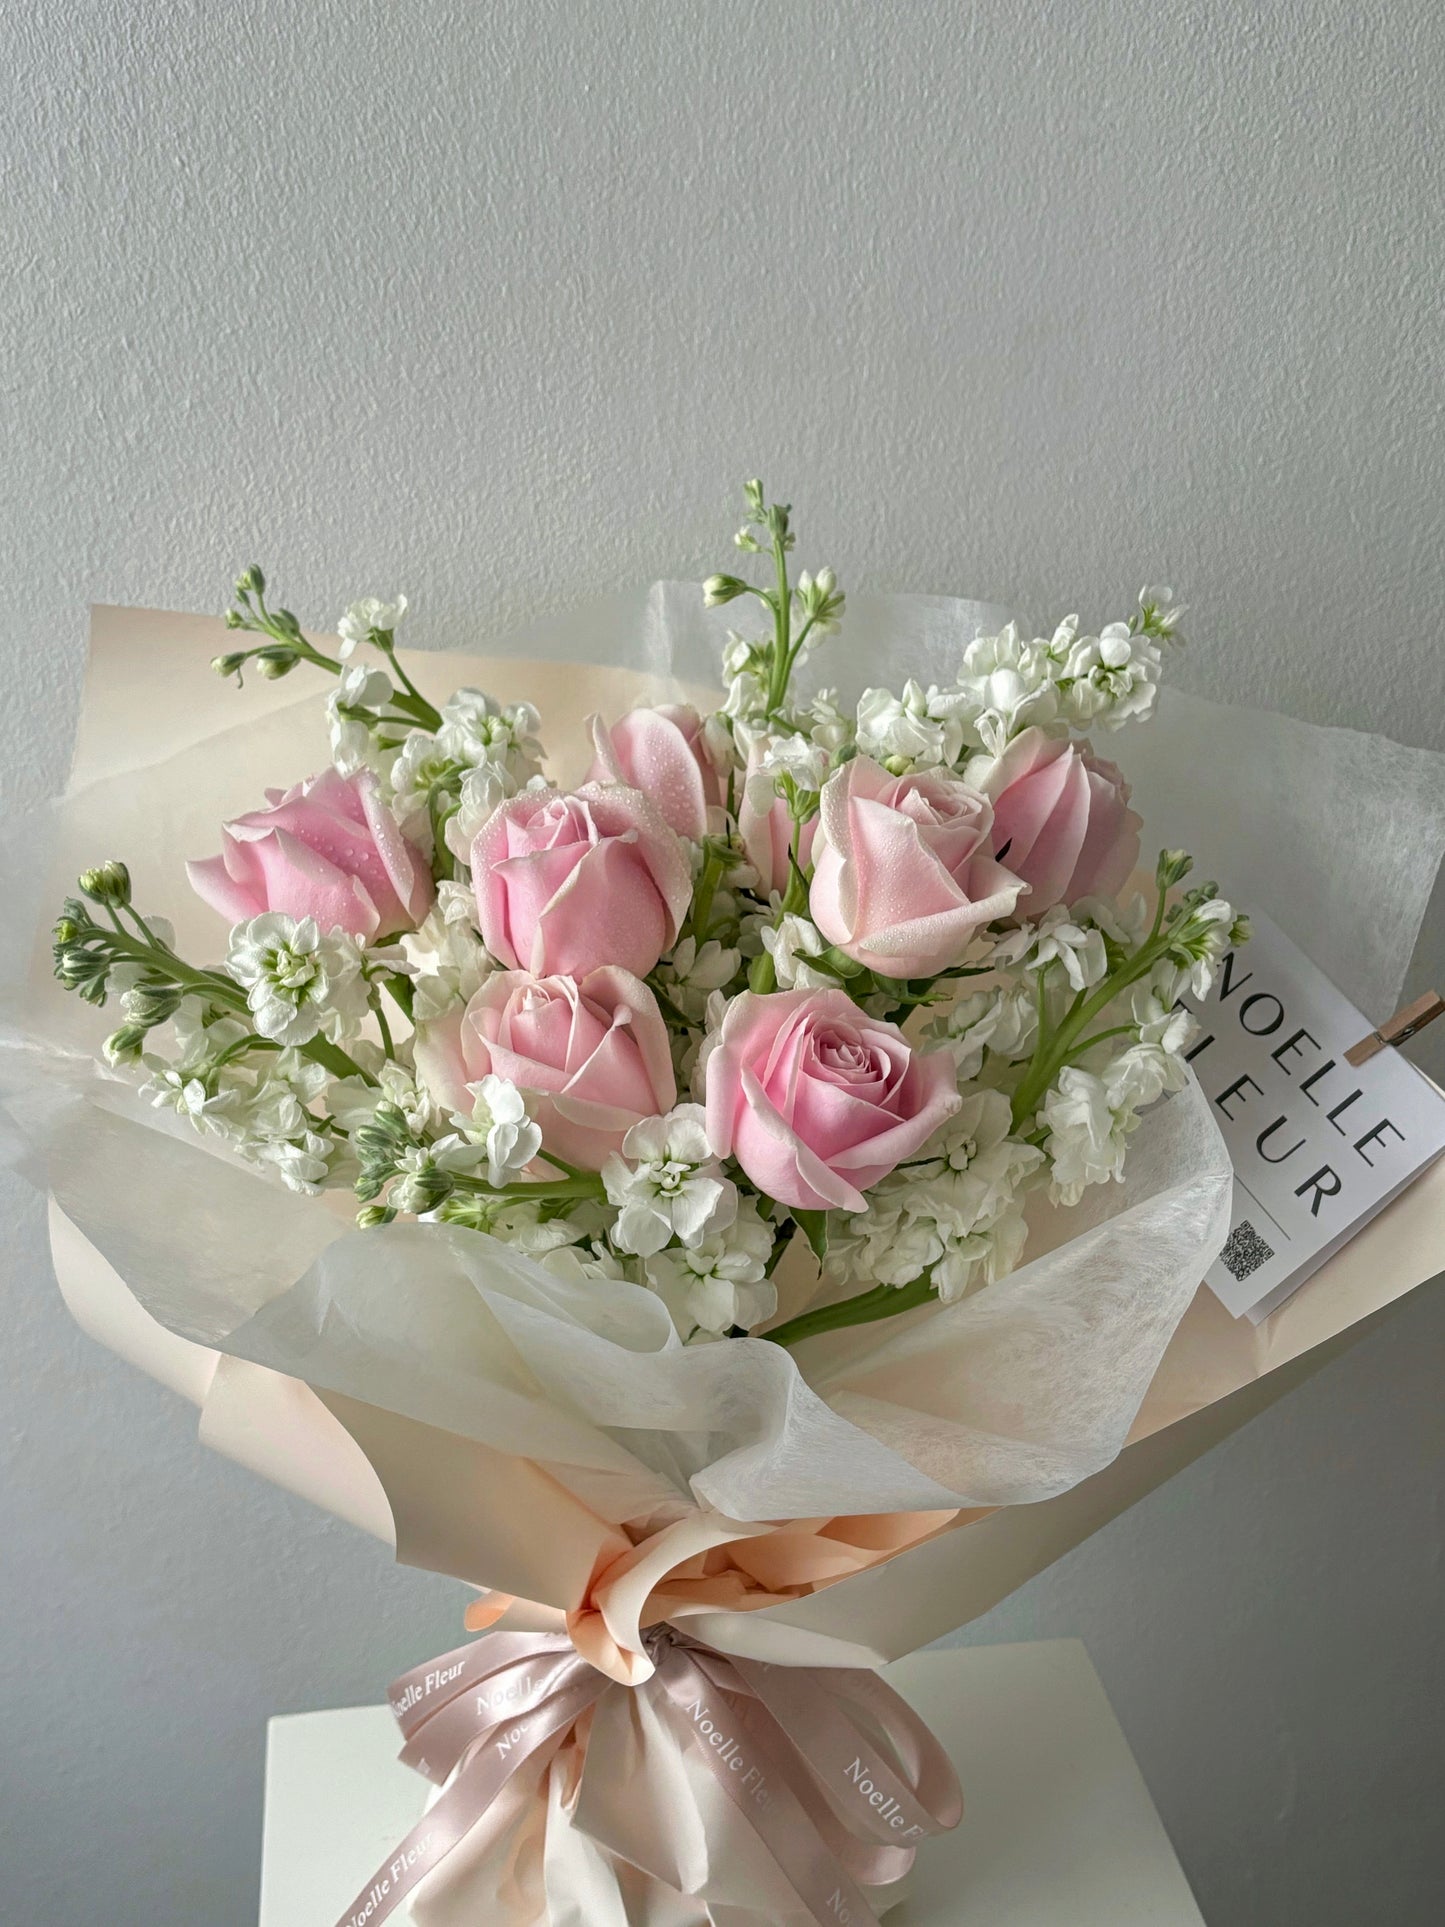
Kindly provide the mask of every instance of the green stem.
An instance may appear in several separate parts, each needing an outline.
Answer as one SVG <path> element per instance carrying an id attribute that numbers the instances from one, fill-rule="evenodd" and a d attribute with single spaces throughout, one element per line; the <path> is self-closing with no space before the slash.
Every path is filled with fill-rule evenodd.
<path id="1" fill-rule="evenodd" d="M 775 631 L 768 700 L 768 715 L 772 716 L 780 709 L 786 697 L 791 664 L 790 636 L 791 632 L 791 592 L 789 584 L 784 540 L 782 536 L 774 536 L 773 548 L 777 585 L 774 608 Z"/>
<path id="2" fill-rule="evenodd" d="M 338 1078 L 359 1078 L 371 1087 L 377 1087 L 377 1080 L 339 1046 L 318 1035 L 299 1048 L 301 1054 L 320 1064 Z"/>
<path id="3" fill-rule="evenodd" d="M 1028 1069 L 1012 1100 L 1012 1118 L 1016 1127 L 1029 1118 L 1061 1069 L 1081 1047 L 1078 1041 L 1090 1022 L 1121 992 L 1146 975 L 1167 947 L 1167 938 L 1159 932 L 1157 927 L 1137 952 L 1104 980 L 1091 997 L 1081 992 L 1051 1038 L 1046 1038 L 1042 1025 L 1042 971 L 1040 975 L 1041 1028 L 1039 1041 Z"/>
<path id="4" fill-rule="evenodd" d="M 233 981 L 218 974 L 189 966 L 168 950 L 122 933 L 106 935 L 107 944 L 112 951 L 138 961 L 181 987 L 192 990 L 236 1011 L 245 1012 L 249 1010 L 244 993 Z"/>
<path id="5" fill-rule="evenodd" d="M 378 647 L 386 657 L 396 677 L 401 684 L 409 701 L 398 699 L 396 706 L 410 711 L 425 728 L 434 731 L 441 727 L 442 718 L 440 713 L 419 690 L 398 660 L 393 639 L 388 632 L 374 631 Z"/>
<path id="6" fill-rule="evenodd" d="M 931 1301 L 937 1295 L 927 1272 L 903 1287 L 881 1285 L 852 1298 L 805 1312 L 758 1336 L 785 1347 L 790 1347 L 805 1338 L 887 1318 L 915 1309 Z"/>

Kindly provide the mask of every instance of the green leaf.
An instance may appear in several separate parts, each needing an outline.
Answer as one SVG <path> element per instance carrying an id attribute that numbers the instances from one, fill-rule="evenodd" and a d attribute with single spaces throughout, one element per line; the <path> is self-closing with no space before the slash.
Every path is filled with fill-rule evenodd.
<path id="1" fill-rule="evenodd" d="M 825 1259 L 828 1247 L 827 1215 L 823 1210 L 795 1209 L 792 1214 L 795 1221 L 804 1234 L 814 1254 L 821 1264 Z"/>

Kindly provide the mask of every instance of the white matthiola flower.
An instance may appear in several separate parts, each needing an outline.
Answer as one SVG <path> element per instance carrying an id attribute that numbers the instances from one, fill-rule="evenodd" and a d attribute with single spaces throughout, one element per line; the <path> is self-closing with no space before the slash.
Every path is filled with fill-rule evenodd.
<path id="1" fill-rule="evenodd" d="M 553 1275 L 573 1283 L 581 1283 L 593 1280 L 624 1281 L 627 1275 L 620 1260 L 603 1245 L 595 1241 L 576 1243 L 563 1238 L 534 1254 L 540 1264 Z M 547 1231 L 564 1231 L 565 1227 L 555 1223 L 542 1228 Z"/>
<path id="2" fill-rule="evenodd" d="M 336 1140 L 315 1130 L 306 1130 L 291 1140 L 277 1140 L 256 1148 L 253 1161 L 273 1166 L 289 1189 L 308 1195 L 315 1195 L 323 1188 L 331 1169 L 330 1161 L 337 1148 Z"/>
<path id="3" fill-rule="evenodd" d="M 1029 967 L 1041 969 L 1054 960 L 1061 963 L 1071 987 L 1077 992 L 1102 982 L 1108 972 L 1108 960 L 1103 933 L 1093 924 L 1076 920 L 1063 906 L 1055 906 L 1041 920 L 1036 929 L 1036 941 Z"/>
<path id="4" fill-rule="evenodd" d="M 528 702 L 504 706 L 484 692 L 470 688 L 459 689 L 441 709 L 442 724 L 437 737 L 446 753 L 459 765 L 470 768 L 488 764 L 502 768 L 517 787 L 541 773 L 542 747 L 535 734 L 541 724 L 538 710 Z"/>
<path id="5" fill-rule="evenodd" d="M 1063 1069 L 1056 1084 L 1046 1096 L 1040 1114 L 1048 1134 L 1044 1148 L 1052 1166 L 1052 1194 L 1057 1202 L 1074 1205 L 1090 1185 L 1122 1179 L 1129 1117 L 1115 1110 L 1104 1080 L 1085 1070 L 1073 1066 Z"/>
<path id="6" fill-rule="evenodd" d="M 336 1043 L 359 1030 L 367 1009 L 367 987 L 362 974 L 362 953 L 354 938 L 338 929 L 322 936 L 313 918 L 297 921 L 279 912 L 269 912 L 233 927 L 227 964 L 228 973 L 245 989 L 257 1032 L 284 1045 L 302 1045 L 320 1033 Z"/>
<path id="7" fill-rule="evenodd" d="M 765 1273 L 775 1237 L 751 1198 L 741 1198 L 735 1219 L 694 1246 L 656 1251 L 645 1258 L 647 1283 L 665 1302 L 684 1341 L 720 1337 L 738 1327 L 750 1330 L 770 1318 L 777 1308 L 776 1289 Z"/>
<path id="8" fill-rule="evenodd" d="M 1061 964 L 1072 988 L 1077 992 L 1102 981 L 1108 972 L 1108 958 L 1102 931 L 1091 921 L 1062 905 L 1053 906 L 1036 924 L 1026 924 L 1002 938 L 993 949 L 991 960 L 1003 967 L 1018 964 L 1029 970 L 1041 970 L 1054 961 Z"/>
<path id="9" fill-rule="evenodd" d="M 141 1094 L 150 1100 L 154 1108 L 174 1110 L 200 1131 L 233 1141 L 240 1133 L 248 1090 L 239 1080 L 226 1082 L 218 1089 L 209 1089 L 206 1078 L 198 1070 L 185 1064 L 169 1065 L 157 1057 L 149 1056 L 144 1060 L 152 1074 L 141 1087 Z"/>
<path id="10" fill-rule="evenodd" d="M 1098 637 L 1082 637 L 1073 642 L 1064 660 L 1062 678 L 1065 685 L 1067 719 L 1080 728 L 1095 723 L 1104 729 L 1115 730 L 1130 720 L 1147 718 L 1155 703 L 1163 663 L 1159 647 L 1147 635 L 1131 633 L 1126 623 L 1109 624 Z"/>
<path id="11" fill-rule="evenodd" d="M 541 1130 L 527 1112 L 525 1101 L 514 1083 L 490 1072 L 466 1088 L 474 1099 L 470 1117 L 456 1119 L 466 1134 L 485 1147 L 488 1182 L 494 1189 L 503 1189 L 525 1171 L 541 1150 Z"/>
<path id="12" fill-rule="evenodd" d="M 966 650 L 958 687 L 964 700 L 964 713 L 979 741 L 993 754 L 998 754 L 1011 738 L 1030 725 L 1051 723 L 1059 716 L 1059 694 L 1054 682 L 1060 670 L 1049 645 L 1041 640 L 1023 641 L 1012 622 L 998 636 L 977 638 Z"/>
<path id="13" fill-rule="evenodd" d="M 486 1147 L 453 1133 L 430 1144 L 412 1144 L 401 1150 L 395 1160 L 396 1179 L 387 1195 L 387 1204 L 399 1212 L 419 1215 L 436 1208 L 436 1174 L 471 1175 L 487 1160 Z"/>
<path id="14" fill-rule="evenodd" d="M 766 646 L 743 638 L 730 630 L 721 663 L 728 691 L 723 714 L 735 720 L 759 716 L 767 707 L 768 662 Z"/>
<path id="15" fill-rule="evenodd" d="M 1199 999 L 1207 996 L 1212 986 L 1216 972 L 1226 953 L 1237 943 L 1247 940 L 1249 920 L 1237 917 L 1231 903 L 1217 896 L 1197 904 L 1181 919 L 1172 934 L 1167 956 L 1169 963 L 1177 967 L 1173 997 L 1168 997 L 1162 987 L 1159 994 L 1172 1004 L 1186 987 Z"/>
<path id="16" fill-rule="evenodd" d="M 619 1251 L 645 1256 L 656 1253 L 674 1237 L 687 1246 L 697 1247 L 709 1233 L 718 1233 L 736 1218 L 739 1200 L 736 1186 L 724 1174 L 709 1145 L 702 1106 L 684 1103 L 663 1117 L 648 1118 L 631 1127 L 623 1141 L 622 1154 L 611 1154 L 601 1172 L 609 1201 L 619 1212 L 610 1237 Z"/>
<path id="17" fill-rule="evenodd" d="M 469 1001 L 494 967 L 469 920 L 475 909 L 470 892 L 462 885 L 442 883 L 436 904 L 415 932 L 402 933 L 399 942 L 413 987 L 412 1021 L 419 1029 Z"/>
<path id="18" fill-rule="evenodd" d="M 927 1038 L 952 1052 L 960 1082 L 977 1077 L 986 1049 L 1012 1061 L 1031 1055 L 1038 1030 L 1037 1001 L 1030 984 L 1017 984 L 992 993 L 980 992 L 960 999 L 930 1024 Z"/>
<path id="19" fill-rule="evenodd" d="M 394 694 L 393 683 L 384 671 L 356 663 L 343 670 L 327 697 L 326 706 L 333 765 L 345 777 L 367 767 L 382 772 L 391 754 L 377 747 L 374 728 L 377 713 L 386 707 Z"/>
<path id="20" fill-rule="evenodd" d="M 1186 611 L 1186 606 L 1174 603 L 1174 592 L 1171 587 L 1146 585 L 1139 593 L 1138 600 L 1143 626 L 1147 633 L 1180 643 L 1184 640 L 1179 634 L 1179 624 Z"/>
<path id="21" fill-rule="evenodd" d="M 820 956 L 827 947 L 825 940 L 810 919 L 794 913 L 785 913 L 775 926 L 762 927 L 760 934 L 762 947 L 773 958 L 777 987 L 781 989 L 836 987 L 837 978 L 815 968 L 807 960 Z"/>
<path id="22" fill-rule="evenodd" d="M 393 795 L 393 807 L 403 833 L 429 850 L 431 846 L 431 810 L 434 800 L 444 812 L 453 809 L 459 797 L 464 768 L 433 733 L 418 729 L 409 732 L 388 773 Z"/>
<path id="23" fill-rule="evenodd" d="M 712 939 L 698 947 L 695 937 L 688 937 L 678 943 L 669 959 L 659 965 L 655 974 L 670 1002 L 693 1024 L 703 1021 L 709 997 L 732 980 L 740 967 L 741 955 L 739 950 Z"/>
<path id="24" fill-rule="evenodd" d="M 349 1135 L 372 1118 L 379 1104 L 388 1103 L 401 1112 L 408 1130 L 415 1136 L 425 1135 L 440 1119 L 440 1112 L 430 1094 L 418 1081 L 410 1067 L 389 1059 L 376 1070 L 374 1084 L 359 1078 L 338 1079 L 331 1084 L 327 1096 L 327 1109 Z"/>
<path id="25" fill-rule="evenodd" d="M 495 763 L 486 763 L 467 771 L 461 779 L 456 810 L 445 823 L 444 837 L 448 848 L 462 863 L 470 864 L 472 844 L 500 805 L 516 792 L 516 785 L 504 767 Z"/>
<path id="26" fill-rule="evenodd" d="M 337 632 L 340 639 L 339 654 L 343 659 L 349 658 L 358 646 L 367 641 L 373 629 L 390 634 L 399 625 L 408 605 L 405 595 L 400 595 L 390 602 L 374 597 L 361 598 L 350 605 L 339 621 Z"/>
<path id="27" fill-rule="evenodd" d="M 834 761 L 841 750 L 853 743 L 856 731 L 855 720 L 845 714 L 838 704 L 837 691 L 829 689 L 820 691 L 812 698 L 808 706 L 806 718 L 810 726 L 808 732 L 811 740 Z"/>
<path id="28" fill-rule="evenodd" d="M 909 769 L 956 763 L 965 741 L 964 725 L 958 713 L 958 697 L 931 686 L 927 691 L 911 679 L 897 698 L 885 688 L 867 689 L 857 704 L 857 749 L 897 773 Z"/>
<path id="29" fill-rule="evenodd" d="M 832 1218 L 828 1268 L 834 1276 L 901 1287 L 928 1273 L 943 1302 L 952 1302 L 975 1285 L 994 1282 L 1015 1266 L 1026 1237 L 1018 1192 L 1044 1163 L 1040 1150 L 1012 1136 L 1009 1101 L 992 1088 L 966 1092 L 959 1110 L 932 1139 L 921 1158 L 900 1167 L 870 1193 L 866 1211 L 851 1218 Z"/>
<path id="30" fill-rule="evenodd" d="M 829 754 L 808 736 L 795 733 L 769 737 L 747 785 L 749 801 L 760 814 L 766 814 L 780 790 L 780 779 L 788 776 L 799 791 L 809 793 L 820 792 L 829 770 Z"/>

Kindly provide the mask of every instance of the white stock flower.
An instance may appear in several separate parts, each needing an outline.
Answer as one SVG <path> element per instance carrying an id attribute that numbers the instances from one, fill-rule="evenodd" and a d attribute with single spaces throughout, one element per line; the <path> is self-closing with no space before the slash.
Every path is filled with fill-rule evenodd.
<path id="1" fill-rule="evenodd" d="M 299 1193 L 315 1195 L 323 1188 L 331 1170 L 331 1159 L 337 1148 L 335 1139 L 314 1130 L 306 1130 L 291 1140 L 276 1140 L 257 1147 L 253 1161 L 273 1166 L 287 1187 Z"/>
<path id="2" fill-rule="evenodd" d="M 470 767 L 488 764 L 502 767 L 518 787 L 541 773 L 542 748 L 536 734 L 541 722 L 538 710 L 528 702 L 504 706 L 484 692 L 469 687 L 458 690 L 441 709 L 442 725 L 437 738 L 457 763 Z"/>
<path id="3" fill-rule="evenodd" d="M 964 699 L 964 715 L 989 753 L 997 755 L 1013 736 L 1034 724 L 1048 725 L 1058 718 L 1060 703 L 1055 681 L 1059 669 L 1048 644 L 1041 640 L 1023 641 L 1012 622 L 996 636 L 978 638 L 966 648 L 958 687 Z"/>
<path id="4" fill-rule="evenodd" d="M 367 641 L 372 629 L 390 634 L 399 625 L 408 605 L 405 595 L 399 595 L 390 602 L 374 597 L 361 598 L 349 605 L 338 623 L 337 632 L 340 639 L 339 654 L 343 660 L 349 658 L 358 646 Z"/>
<path id="5" fill-rule="evenodd" d="M 628 1277 L 620 1260 L 604 1246 L 594 1241 L 579 1243 L 559 1239 L 546 1248 L 533 1253 L 539 1263 L 555 1276 L 571 1283 L 584 1283 L 597 1280 L 622 1281 Z M 551 1226 L 541 1227 L 545 1231 L 566 1229 L 554 1222 Z"/>
<path id="6" fill-rule="evenodd" d="M 760 815 L 766 815 L 781 791 L 781 778 L 788 777 L 800 792 L 817 794 L 828 776 L 830 760 L 827 752 L 809 737 L 799 733 L 769 735 L 760 739 L 762 751 L 747 782 L 748 801 Z"/>
<path id="7" fill-rule="evenodd" d="M 500 805 L 516 792 L 516 785 L 503 766 L 493 763 L 486 763 L 467 771 L 461 780 L 456 811 L 446 820 L 444 839 L 449 850 L 464 864 L 470 864 L 472 844 Z"/>
<path id="8" fill-rule="evenodd" d="M 857 750 L 899 774 L 906 769 L 955 764 L 963 748 L 965 733 L 957 696 L 930 686 L 927 691 L 910 678 L 899 697 L 882 688 L 868 688 L 857 703 Z"/>
<path id="9" fill-rule="evenodd" d="M 815 968 L 808 960 L 819 957 L 827 947 L 826 941 L 813 923 L 804 916 L 790 912 L 782 915 L 776 926 L 765 926 L 760 930 L 761 945 L 773 959 L 777 987 L 782 990 L 836 987 L 837 978 Z"/>
<path id="10" fill-rule="evenodd" d="M 473 1100 L 471 1115 L 455 1119 L 466 1135 L 484 1147 L 487 1164 L 487 1182 L 498 1191 L 518 1179 L 541 1150 L 541 1130 L 527 1112 L 525 1100 L 514 1083 L 491 1072 L 466 1087 Z"/>
<path id="11" fill-rule="evenodd" d="M 471 895 L 462 885 L 440 885 L 436 904 L 415 932 L 403 933 L 399 940 L 413 988 L 412 1021 L 419 1029 L 469 1001 L 493 969 L 492 961 L 468 920 L 474 911 Z"/>
<path id="12" fill-rule="evenodd" d="M 820 690 L 809 702 L 805 718 L 810 738 L 833 761 L 841 750 L 854 742 L 857 722 L 839 707 L 837 690 Z"/>
<path id="13" fill-rule="evenodd" d="M 952 1302 L 980 1283 L 993 1283 L 1016 1265 L 1025 1237 L 1018 1192 L 1044 1162 L 1040 1151 L 1012 1136 L 1009 1099 L 994 1089 L 966 1091 L 959 1111 L 939 1130 L 920 1158 L 900 1167 L 869 1194 L 866 1212 L 833 1221 L 827 1269 L 836 1277 L 902 1288 L 928 1273 L 943 1302 Z"/>
<path id="14" fill-rule="evenodd" d="M 960 999 L 931 1022 L 926 1037 L 951 1051 L 961 1083 L 975 1078 L 981 1068 L 986 1050 L 1013 1061 L 1032 1053 L 1038 1027 L 1037 1001 L 1030 984 L 1014 984 L 992 992 L 980 992 Z"/>
<path id="15" fill-rule="evenodd" d="M 1163 1095 L 1183 1088 L 1188 1076 L 1184 1055 L 1198 1027 L 1188 1010 L 1167 1006 L 1146 986 L 1138 986 L 1131 1000 L 1136 1033 L 1135 1040 L 1117 1053 L 1101 1072 L 1114 1111 L 1129 1114 L 1150 1105 Z"/>
<path id="16" fill-rule="evenodd" d="M 668 999 L 691 1024 L 702 1024 L 709 997 L 732 980 L 740 967 L 741 952 L 712 939 L 698 947 L 695 937 L 686 937 L 676 945 L 671 956 L 657 967 L 655 977 Z"/>
<path id="17" fill-rule="evenodd" d="M 358 1031 L 367 1011 L 367 987 L 362 974 L 362 953 L 354 938 L 337 928 L 323 936 L 311 917 L 298 921 L 278 912 L 269 912 L 233 927 L 226 969 L 247 992 L 247 1000 L 258 1034 L 285 1045 L 302 1045 L 320 1034 L 337 1043 Z"/>
<path id="18" fill-rule="evenodd" d="M 1062 906 L 1054 906 L 1041 920 L 1036 929 L 1036 940 L 1029 967 L 1041 970 L 1054 961 L 1061 963 L 1071 988 L 1077 992 L 1101 983 L 1108 973 L 1108 959 L 1103 932 L 1096 926 L 1078 920 Z"/>
<path id="19" fill-rule="evenodd" d="M 467 807 L 484 822 L 499 802 L 540 777 L 541 747 L 534 733 L 539 723 L 538 711 L 530 704 L 502 705 L 483 692 L 464 687 L 441 708 L 441 723 L 436 731 L 412 730 L 405 739 L 390 772 L 396 811 L 405 832 L 427 843 L 431 805 L 438 804 L 446 814 L 461 806 L 467 773 L 478 769 L 495 773 L 489 783 L 473 785 Z"/>
<path id="20" fill-rule="evenodd" d="M 441 1114 L 434 1100 L 409 1067 L 393 1060 L 387 1060 L 375 1071 L 375 1081 L 370 1083 L 359 1077 L 340 1078 L 331 1084 L 327 1097 L 327 1109 L 349 1135 L 371 1120 L 379 1104 L 386 1102 L 400 1111 L 410 1132 L 417 1136 L 424 1135 L 439 1121 Z"/>
<path id="21" fill-rule="evenodd" d="M 1167 997 L 1162 986 L 1158 994 L 1172 1004 L 1187 987 L 1199 1000 L 1208 995 L 1220 964 L 1232 945 L 1241 922 L 1229 901 L 1216 897 L 1199 904 L 1181 919 L 1167 954 L 1169 962 L 1176 967 L 1173 997 Z"/>
<path id="22" fill-rule="evenodd" d="M 731 1224 L 738 1211 L 738 1191 L 709 1148 L 702 1106 L 683 1103 L 665 1116 L 647 1118 L 632 1126 L 623 1140 L 622 1154 L 611 1153 L 601 1171 L 607 1197 L 619 1214 L 610 1235 L 618 1251 L 648 1257 L 675 1238 L 691 1248 Z"/>
<path id="23" fill-rule="evenodd" d="M 1083 729 L 1093 724 L 1114 731 L 1130 720 L 1147 718 L 1155 703 L 1163 661 L 1157 644 L 1142 634 L 1132 634 L 1125 623 L 1112 623 L 1096 637 L 1082 637 L 1073 642 L 1064 660 L 1061 680 L 1065 683 L 1066 713 L 1070 722 Z"/>
<path id="24" fill-rule="evenodd" d="M 1076 1066 L 1063 1068 L 1055 1086 L 1046 1094 L 1040 1115 L 1047 1134 L 1044 1150 L 1052 1166 L 1052 1195 L 1057 1203 L 1076 1204 L 1090 1185 L 1122 1179 L 1130 1116 L 1116 1111 L 1103 1079 Z"/>
<path id="25" fill-rule="evenodd" d="M 437 1195 L 436 1173 L 452 1176 L 472 1176 L 486 1160 L 486 1147 L 455 1132 L 430 1143 L 418 1143 L 407 1146 L 398 1153 L 394 1166 L 396 1177 L 387 1195 L 386 1203 L 398 1212 L 417 1215 L 429 1214 L 435 1208 Z"/>
<path id="26" fill-rule="evenodd" d="M 767 707 L 768 681 L 767 651 L 765 645 L 745 639 L 730 630 L 722 660 L 723 674 L 727 684 L 727 695 L 722 714 L 739 721 L 760 716 Z"/>
<path id="27" fill-rule="evenodd" d="M 394 693 L 393 683 L 384 671 L 356 663 L 345 668 L 325 700 L 334 768 L 345 777 L 367 767 L 382 773 L 391 755 L 378 747 L 373 727 L 375 714 L 386 707 Z"/>
<path id="28" fill-rule="evenodd" d="M 650 1253 L 645 1260 L 647 1283 L 663 1300 L 685 1342 L 720 1337 L 739 1327 L 750 1331 L 777 1311 L 777 1291 L 765 1272 L 774 1242 L 774 1232 L 762 1219 L 752 1198 L 740 1198 L 735 1219 L 691 1247 L 671 1248 Z"/>

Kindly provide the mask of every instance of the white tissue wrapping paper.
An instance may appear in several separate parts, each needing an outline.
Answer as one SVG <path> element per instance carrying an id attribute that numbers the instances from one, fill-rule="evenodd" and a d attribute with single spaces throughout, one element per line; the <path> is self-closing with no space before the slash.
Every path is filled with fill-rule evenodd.
<path id="1" fill-rule="evenodd" d="M 1065 1241 L 965 1302 L 806 1342 L 793 1356 L 758 1339 L 684 1349 L 659 1302 L 637 1286 L 565 1284 L 492 1239 L 434 1226 L 356 1233 L 333 1202 L 297 1198 L 210 1152 L 96 1065 L 97 1014 L 51 984 L 41 957 L 6 1041 L 6 1080 L 27 1166 L 55 1198 L 57 1274 L 82 1324 L 201 1404 L 208 1442 L 392 1541 L 400 1558 L 560 1609 L 576 1603 L 606 1527 L 716 1513 L 736 1522 L 1013 1507 L 799 1600 L 758 1612 L 707 1612 L 691 1628 L 714 1646 L 792 1663 L 877 1663 L 958 1625 L 1092 1528 L 1057 1510 L 1098 1485 L 1123 1445 L 1219 1400 L 1375 1309 L 1391 1219 L 1407 1225 L 1400 1290 L 1445 1256 L 1407 1195 L 1378 1222 L 1370 1288 L 1337 1262 L 1295 1301 L 1300 1342 L 1270 1351 L 1292 1308 L 1245 1337 L 1195 1289 L 1228 1224 L 1230 1175 L 1222 1143 L 1195 1085 L 1155 1110 L 1133 1144 L 1126 1184 L 1091 1194 L 1063 1223 Z M 1222 859 L 1224 891 L 1268 907 L 1375 1019 L 1393 1008 L 1445 845 L 1445 759 L 1378 741 L 1166 695 L 1159 717 L 1119 740 L 1127 775 L 1142 765 L 1147 835 Z M 100 610 L 72 792 L 22 850 L 17 887 L 52 909 L 79 868 L 114 853 L 130 862 L 141 902 L 175 918 L 183 951 L 214 957 L 224 934 L 184 890 L 182 860 L 214 844 L 217 823 L 324 760 L 321 698 L 288 684 L 224 690 L 206 668 L 217 626 L 195 618 Z M 408 669 L 435 696 L 465 681 L 538 702 L 564 780 L 585 763 L 584 715 L 705 690 L 721 631 L 690 585 L 669 584 L 490 646 L 486 659 L 409 655 Z M 824 666 L 830 684 L 950 678 L 964 644 L 1003 612 L 941 598 L 857 598 Z M 660 1887 L 653 1913 L 629 1913 L 612 1856 L 574 1840 L 557 1794 L 542 1865 L 589 1860 L 616 1918 L 673 1923 Z M 426 1884 L 435 1927 L 478 1915 L 455 1879 Z M 1343 769 L 1352 785 L 1347 836 L 1330 813 Z"/>

